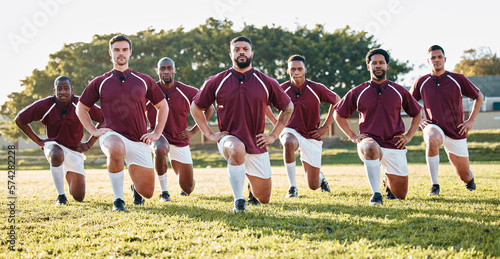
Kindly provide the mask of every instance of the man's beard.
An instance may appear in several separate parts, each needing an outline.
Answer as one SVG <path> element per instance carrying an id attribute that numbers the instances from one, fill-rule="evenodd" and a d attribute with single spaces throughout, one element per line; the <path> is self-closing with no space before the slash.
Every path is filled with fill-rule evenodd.
<path id="1" fill-rule="evenodd" d="M 172 82 L 173 80 L 173 78 L 171 77 L 167 77 L 167 79 L 166 81 L 164 77 L 162 77 L 161 82 L 164 84 L 168 84 Z"/>
<path id="2" fill-rule="evenodd" d="M 242 69 L 246 68 L 250 66 L 252 62 L 252 58 L 250 57 L 248 57 L 244 56 L 246 57 L 246 61 L 244 62 L 239 62 L 239 58 L 244 55 L 242 55 L 238 56 L 235 60 L 236 64 L 238 68 Z"/>
<path id="3" fill-rule="evenodd" d="M 386 74 L 386 71 L 382 70 L 382 74 L 378 75 L 374 72 L 373 75 L 377 80 L 381 80 L 385 78 Z"/>

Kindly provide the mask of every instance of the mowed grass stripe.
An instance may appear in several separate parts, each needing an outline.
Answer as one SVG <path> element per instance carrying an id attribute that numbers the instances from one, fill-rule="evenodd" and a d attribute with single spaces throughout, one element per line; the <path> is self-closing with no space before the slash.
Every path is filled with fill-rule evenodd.
<path id="1" fill-rule="evenodd" d="M 270 204 L 255 207 L 249 205 L 245 214 L 232 214 L 232 193 L 225 168 L 195 169 L 196 189 L 190 197 L 181 196 L 174 171 L 168 171 L 168 185 L 173 201 L 167 204 L 158 202 L 159 188 L 157 184 L 154 197 L 141 206 L 132 206 L 131 180 L 127 173 L 124 185 L 127 213 L 111 213 L 113 196 L 107 172 L 103 170 L 87 170 L 87 194 L 83 204 L 72 200 L 66 187 L 70 205 L 63 207 L 54 207 L 56 194 L 49 171 L 18 171 L 16 181 L 17 191 L 16 232 L 17 240 L 16 251 L 0 250 L 0 258 L 25 257 L 122 257 L 241 258 L 293 257 L 300 258 L 349 257 L 355 258 L 378 257 L 402 258 L 413 257 L 500 257 L 500 167 L 490 164 L 472 164 L 478 189 L 473 192 L 467 192 L 449 164 L 443 162 L 440 166 L 441 195 L 437 197 L 426 197 L 431 184 L 424 164 L 411 164 L 408 196 L 406 200 L 389 201 L 385 199 L 382 207 L 369 207 L 370 190 L 362 165 L 326 166 L 322 168 L 332 190 L 332 194 L 309 190 L 301 167 L 297 168 L 299 199 L 284 199 L 289 184 L 283 167 L 273 167 L 273 191 Z M 9 225 L 5 219 L 1 225 L 3 233 L 7 232 Z M 0 206 L 1 215 L 8 215 L 7 206 Z M 3 234 L 0 242 L 7 248 L 7 235 Z M 6 183 L 0 189 L 7 194 Z M 2 179 L 7 179 L 7 173 L 1 172 Z M 8 200 L 3 195 L 2 205 Z"/>

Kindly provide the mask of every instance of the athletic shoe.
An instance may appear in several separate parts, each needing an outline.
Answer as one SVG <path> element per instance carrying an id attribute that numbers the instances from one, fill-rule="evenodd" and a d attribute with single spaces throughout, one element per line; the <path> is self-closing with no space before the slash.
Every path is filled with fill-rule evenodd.
<path id="1" fill-rule="evenodd" d="M 433 184 L 430 190 L 430 191 L 427 196 L 435 196 L 439 195 L 440 191 L 440 187 L 439 184 Z"/>
<path id="2" fill-rule="evenodd" d="M 474 178 L 472 178 L 470 182 L 466 183 L 465 187 L 466 187 L 467 190 L 472 191 L 476 189 L 476 185 L 474 181 Z"/>
<path id="3" fill-rule="evenodd" d="M 61 194 L 63 195 L 58 195 L 58 197 L 57 197 L 55 205 L 57 206 L 62 205 L 67 205 L 67 196 L 66 198 L 65 194 Z"/>
<path id="4" fill-rule="evenodd" d="M 114 201 L 112 210 L 113 212 L 120 211 L 126 212 L 125 207 L 125 202 L 121 199 L 119 198 Z"/>
<path id="5" fill-rule="evenodd" d="M 239 199 L 235 201 L 233 207 L 233 213 L 241 213 L 245 212 L 245 200 L 243 199 Z"/>
<path id="6" fill-rule="evenodd" d="M 386 189 L 386 198 L 389 200 L 393 200 L 397 199 L 397 197 L 393 195 L 386 183 L 386 180 L 385 177 L 383 183 Z"/>
<path id="7" fill-rule="evenodd" d="M 330 193 L 330 191 L 331 193 L 330 188 L 327 181 L 322 172 L 320 172 L 320 176 L 321 175 L 323 179 L 321 183 L 321 190 L 322 192 L 325 191 Z"/>
<path id="8" fill-rule="evenodd" d="M 253 194 L 250 190 L 250 185 L 248 185 L 249 193 L 248 204 L 251 204 L 256 206 L 260 204 L 260 203 L 257 198 L 255 198 Z"/>
<path id="9" fill-rule="evenodd" d="M 133 192 L 133 204 L 136 205 L 140 205 L 144 204 L 145 200 L 144 199 L 136 190 L 134 186 L 135 185 L 131 185 L 131 189 Z"/>
<path id="10" fill-rule="evenodd" d="M 295 186 L 291 186 L 288 191 L 287 195 L 284 197 L 289 198 L 294 197 L 298 197 L 298 188 Z"/>
<path id="11" fill-rule="evenodd" d="M 164 191 L 159 195 L 160 201 L 161 202 L 166 202 L 171 201 L 171 199 L 168 191 Z"/>
<path id="12" fill-rule="evenodd" d="M 377 192 L 373 194 L 370 200 L 370 201 L 369 205 L 373 206 L 374 205 L 381 205 L 383 204 L 382 200 L 382 196 L 381 193 Z"/>

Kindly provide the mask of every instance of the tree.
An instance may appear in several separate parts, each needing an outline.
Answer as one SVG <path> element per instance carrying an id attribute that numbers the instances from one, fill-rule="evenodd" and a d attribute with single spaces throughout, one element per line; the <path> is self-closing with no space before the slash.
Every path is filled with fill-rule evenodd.
<path id="1" fill-rule="evenodd" d="M 128 35 L 133 43 L 130 67 L 134 70 L 148 74 L 156 79 L 155 69 L 158 60 L 163 57 L 171 57 L 176 63 L 177 70 L 176 79 L 199 88 L 207 77 L 233 66 L 229 56 L 229 41 L 239 35 L 245 35 L 252 39 L 255 52 L 253 66 L 281 82 L 289 79 L 286 73 L 288 57 L 294 54 L 306 55 L 308 72 L 307 78 L 325 84 L 341 96 L 353 87 L 368 79 L 369 74 L 366 70 L 365 56 L 369 49 L 379 46 L 372 37 L 365 32 L 356 32 L 347 27 L 328 33 L 322 25 L 317 25 L 312 29 L 298 26 L 294 32 L 273 25 L 260 28 L 248 24 L 240 31 L 233 30 L 231 21 L 208 18 L 206 23 L 186 32 L 182 27 L 166 31 L 149 28 L 134 35 Z M 78 42 L 64 45 L 61 50 L 51 55 L 47 66 L 42 70 L 35 70 L 21 82 L 24 89 L 21 93 L 14 93 L 9 96 L 10 100 L 2 105 L 0 114 L 11 121 L 18 112 L 33 101 L 53 94 L 53 80 L 60 75 L 68 75 L 72 80 L 75 94 L 80 94 L 92 79 L 110 70 L 111 66 L 108 50 L 108 41 L 115 35 L 95 35 L 90 43 Z M 409 72 L 411 68 L 408 63 L 392 59 L 389 80 L 396 81 L 399 75 Z M 6 123 L 0 130 L 3 135 L 15 140 L 21 136 L 14 123 Z M 34 130 L 39 134 L 43 127 L 35 126 Z M 327 112 L 327 105 L 321 109 L 323 113 Z"/>
<path id="2" fill-rule="evenodd" d="M 465 50 L 461 60 L 458 64 L 455 65 L 454 72 L 460 73 L 466 76 L 479 76 L 496 75 L 500 75 L 500 58 L 495 54 L 497 53 L 492 53 L 491 49 L 486 47 L 481 47 L 483 48 Z"/>

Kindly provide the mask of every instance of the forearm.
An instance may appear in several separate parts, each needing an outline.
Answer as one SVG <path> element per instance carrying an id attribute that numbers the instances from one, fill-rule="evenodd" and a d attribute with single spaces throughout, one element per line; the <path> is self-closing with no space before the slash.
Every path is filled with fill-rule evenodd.
<path id="1" fill-rule="evenodd" d="M 270 106 L 269 105 L 266 109 L 266 117 L 270 120 L 273 125 L 276 125 L 277 120 L 274 115 L 272 111 Z"/>
<path id="2" fill-rule="evenodd" d="M 207 119 L 206 120 L 208 124 L 209 119 L 214 113 L 214 108 L 212 104 L 207 110 L 203 111 L 205 119 Z M 194 134 L 195 133 L 200 129 L 196 123 L 191 129 L 190 131 Z"/>
<path id="3" fill-rule="evenodd" d="M 280 112 L 277 121 L 274 125 L 274 127 L 270 135 L 276 138 L 278 137 L 278 136 L 285 127 L 290 119 L 292 114 L 293 114 L 294 106 L 292 102 L 290 101 L 287 107 Z"/>
<path id="4" fill-rule="evenodd" d="M 89 112 L 90 108 L 84 105 L 80 102 L 78 102 L 76 109 L 76 114 L 84 128 L 92 135 L 94 135 L 96 130 L 96 128 L 92 122 Z"/>
<path id="5" fill-rule="evenodd" d="M 351 140 L 356 136 L 355 132 L 351 129 L 348 123 L 347 119 L 340 116 L 335 112 L 334 113 L 334 118 L 337 124 L 344 134 Z"/>
<path id="6" fill-rule="evenodd" d="M 156 134 L 162 134 L 163 131 L 168 117 L 169 111 L 169 109 L 168 105 L 165 100 L 162 100 L 162 101 L 155 105 L 155 107 L 157 110 L 156 120 L 156 124 L 153 132 Z"/>
<path id="7" fill-rule="evenodd" d="M 30 125 L 21 123 L 17 120 L 16 119 L 16 124 L 25 135 L 38 145 L 41 146 L 43 146 L 43 142 L 41 138 L 36 134 L 35 134 Z"/>
<path id="8" fill-rule="evenodd" d="M 406 134 L 407 135 L 411 137 L 413 137 L 415 133 L 419 127 L 419 125 L 422 119 L 421 112 L 417 115 L 418 116 L 412 117 L 411 121 L 410 126 Z"/>
<path id="9" fill-rule="evenodd" d="M 474 122 L 480 110 L 484 99 L 484 95 L 480 92 L 479 96 L 475 101 L 474 99 L 474 104 L 471 112 L 469 116 L 468 120 Z"/>
<path id="10" fill-rule="evenodd" d="M 87 141 L 88 148 L 92 147 L 98 139 L 98 137 L 91 135 Z M 96 125 L 96 129 L 97 129 L 101 128 L 102 124 L 102 122 L 100 122 Z"/>
<path id="11" fill-rule="evenodd" d="M 205 136 L 210 136 L 208 135 L 214 134 L 213 133 L 208 124 L 208 121 L 206 116 L 202 109 L 195 104 L 193 103 L 191 106 L 191 113 L 193 118 L 197 125 L 197 126 L 202 132 Z"/>
<path id="12" fill-rule="evenodd" d="M 329 111 L 327 117 L 324 122 L 322 126 L 323 127 L 329 128 L 332 123 L 334 119 L 333 114 L 334 116 L 335 109 L 332 107 L 335 105 L 331 105 L 329 109 Z"/>

